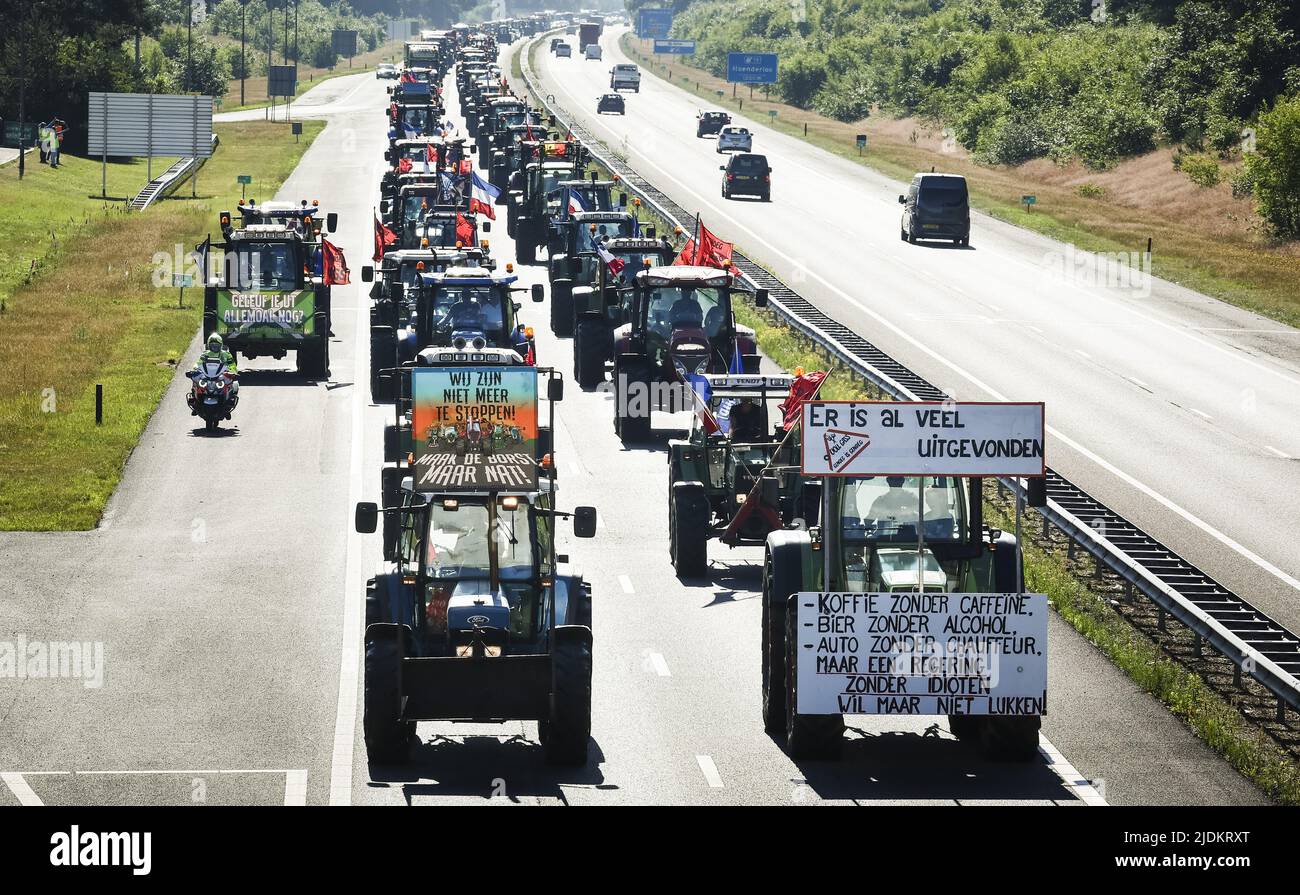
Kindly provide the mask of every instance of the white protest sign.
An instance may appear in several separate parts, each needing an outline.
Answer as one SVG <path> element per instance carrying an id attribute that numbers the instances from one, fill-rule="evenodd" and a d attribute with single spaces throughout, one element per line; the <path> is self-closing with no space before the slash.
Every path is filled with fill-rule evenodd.
<path id="1" fill-rule="evenodd" d="M 1045 594 L 800 592 L 798 596 L 797 713 L 804 714 L 963 715 L 1042 715 L 1046 713 L 1048 608 Z"/>
<path id="2" fill-rule="evenodd" d="M 803 405 L 802 471 L 807 475 L 942 475 L 965 476 L 1040 476 L 1045 475 L 1043 403 L 809 402 Z"/>

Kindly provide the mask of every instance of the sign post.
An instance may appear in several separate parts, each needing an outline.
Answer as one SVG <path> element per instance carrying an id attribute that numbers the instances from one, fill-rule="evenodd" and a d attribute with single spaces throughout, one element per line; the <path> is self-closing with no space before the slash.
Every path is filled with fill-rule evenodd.
<path id="1" fill-rule="evenodd" d="M 252 181 L 251 175 L 243 174 L 237 175 L 237 181 L 241 186 L 241 205 L 246 197 L 246 188 Z"/>
<path id="2" fill-rule="evenodd" d="M 1022 195 L 1022 203 L 1025 205 L 1027 213 L 1032 210 L 1032 206 L 1036 204 L 1036 195 Z"/>
<path id="3" fill-rule="evenodd" d="M 871 402 L 809 402 L 803 405 L 801 470 L 806 477 L 851 478 L 872 489 L 870 507 L 857 506 L 855 524 L 868 539 L 893 537 L 902 542 L 896 549 L 872 548 L 872 573 L 859 572 L 865 588 L 876 582 L 878 592 L 803 592 L 799 593 L 796 709 L 799 714 L 923 714 L 1033 716 L 1046 712 L 1047 604 L 1045 594 L 1024 594 L 1022 573 L 1017 569 L 1013 593 L 949 592 L 944 568 L 926 547 L 927 537 L 952 538 L 954 486 L 943 479 L 996 476 L 1039 477 L 1044 475 L 1045 410 L 1041 403 Z M 940 492 L 936 499 L 949 509 L 927 517 L 927 477 Z M 908 477 L 917 481 L 916 516 L 912 520 L 902 490 Z M 1024 497 L 1017 495 L 1017 552 Z M 824 519 L 834 518 L 833 508 L 824 505 L 830 488 L 823 486 Z M 914 535 L 917 546 L 914 568 L 908 545 Z M 891 636 L 867 636 L 867 632 L 888 632 Z"/>
<path id="4" fill-rule="evenodd" d="M 638 13 L 636 33 L 639 38 L 660 40 L 668 38 L 673 22 L 673 10 L 669 8 L 648 7 L 640 9 Z"/>
<path id="5" fill-rule="evenodd" d="M 748 53 L 730 52 L 727 61 L 727 81 L 735 83 L 756 84 L 770 84 L 776 82 L 778 69 L 778 54 Z"/>
<path id="6" fill-rule="evenodd" d="M 867 144 L 867 134 L 858 134 L 856 137 L 856 144 L 860 158 Z"/>
<path id="7" fill-rule="evenodd" d="M 658 54 L 681 55 L 693 55 L 696 51 L 696 40 L 679 40 L 655 39 L 653 43 L 653 53 Z"/>

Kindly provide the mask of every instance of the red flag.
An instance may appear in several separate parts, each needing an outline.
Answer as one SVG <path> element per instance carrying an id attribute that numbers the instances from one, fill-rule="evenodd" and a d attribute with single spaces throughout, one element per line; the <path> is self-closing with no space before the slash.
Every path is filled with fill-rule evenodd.
<path id="1" fill-rule="evenodd" d="M 672 263 L 673 266 L 682 265 L 693 265 L 696 263 L 695 256 L 695 241 L 693 238 L 688 240 L 683 249 L 676 259 Z"/>
<path id="2" fill-rule="evenodd" d="M 373 261 L 377 262 L 381 262 L 384 255 L 384 247 L 392 244 L 398 240 L 396 234 L 384 225 L 376 218 L 374 222 L 375 226 L 375 252 L 373 256 Z"/>
<path id="3" fill-rule="evenodd" d="M 532 129 L 531 122 L 526 116 L 526 127 L 525 140 L 532 143 L 535 139 Z"/>
<path id="4" fill-rule="evenodd" d="M 460 161 L 458 173 L 461 175 L 469 175 L 472 171 L 472 159 L 465 158 Z"/>
<path id="5" fill-rule="evenodd" d="M 456 239 L 464 246 L 468 247 L 474 245 L 474 225 L 458 211 L 456 221 Z"/>
<path id="6" fill-rule="evenodd" d="M 411 171 L 413 166 L 411 161 L 404 157 L 398 160 L 398 168 L 399 174 L 409 173 Z"/>
<path id="7" fill-rule="evenodd" d="M 335 246 L 326 239 L 322 237 L 323 267 L 324 285 L 346 285 L 350 283 L 350 273 L 342 250 Z"/>
<path id="8" fill-rule="evenodd" d="M 803 404 L 815 396 L 827 373 L 822 371 L 816 371 L 798 376 L 791 385 L 787 399 L 779 407 L 783 414 L 783 427 L 788 430 L 800 422 Z"/>
<path id="9" fill-rule="evenodd" d="M 733 248 L 732 244 L 719 239 L 701 224 L 699 228 L 700 232 L 700 238 L 699 249 L 696 263 L 720 268 L 724 266 L 724 262 L 730 262 Z"/>

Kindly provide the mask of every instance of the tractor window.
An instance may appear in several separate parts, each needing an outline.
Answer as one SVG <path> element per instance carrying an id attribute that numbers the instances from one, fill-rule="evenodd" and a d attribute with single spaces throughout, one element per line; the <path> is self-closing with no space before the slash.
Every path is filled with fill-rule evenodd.
<path id="1" fill-rule="evenodd" d="M 878 476 L 851 480 L 844 485 L 840 515 L 846 547 L 853 542 L 874 541 L 917 543 L 920 478 L 911 476 Z M 925 477 L 925 508 L 923 520 L 926 541 L 950 541 L 963 539 L 965 535 L 965 506 L 958 479 L 950 477 Z"/>
<path id="2" fill-rule="evenodd" d="M 635 221 L 629 220 L 621 220 L 596 223 L 594 234 L 591 229 L 591 224 L 584 223 L 578 225 L 578 252 L 595 252 L 595 242 L 621 237 L 634 236 Z"/>
<path id="3" fill-rule="evenodd" d="M 293 244 L 285 242 L 244 242 L 235 247 L 236 265 L 232 272 L 235 288 L 247 291 L 283 292 L 298 288 L 303 273 Z"/>
<path id="4" fill-rule="evenodd" d="M 403 222 L 409 225 L 416 223 L 428 210 L 429 200 L 433 197 L 421 194 L 412 194 L 405 197 L 403 204 Z"/>
<path id="5" fill-rule="evenodd" d="M 444 286 L 433 289 L 428 313 L 434 330 L 446 334 L 452 334 L 458 331 L 476 331 L 488 336 L 500 337 L 509 321 L 508 314 L 505 304 L 509 299 L 503 296 L 502 291 L 490 286 Z"/>
<path id="6" fill-rule="evenodd" d="M 703 329 L 710 338 L 718 336 L 728 324 L 725 290 L 719 287 L 660 287 L 651 291 L 646 302 L 646 327 L 666 340 L 674 329 Z"/>
<path id="7" fill-rule="evenodd" d="M 521 500 L 516 509 L 507 509 L 497 504 L 495 531 L 490 530 L 489 508 L 486 504 L 461 502 L 454 510 L 436 502 L 429 512 L 429 524 L 425 553 L 426 575 L 431 578 L 487 578 L 490 573 L 489 548 L 494 542 L 497 553 L 499 575 L 502 581 L 530 580 L 534 572 L 533 538 L 529 523 L 528 503 Z M 483 438 L 483 429 L 491 424 L 472 423 L 460 426 L 458 436 L 472 442 Z"/>

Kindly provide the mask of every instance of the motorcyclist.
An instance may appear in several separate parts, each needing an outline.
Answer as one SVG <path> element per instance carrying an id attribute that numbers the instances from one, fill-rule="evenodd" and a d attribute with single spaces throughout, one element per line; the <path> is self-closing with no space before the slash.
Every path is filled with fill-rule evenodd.
<path id="1" fill-rule="evenodd" d="M 191 372 L 195 373 L 202 372 L 205 363 L 216 362 L 224 364 L 226 373 L 231 380 L 231 386 L 230 393 L 232 397 L 238 393 L 238 382 L 236 378 L 238 372 L 234 354 L 226 349 L 222 337 L 216 333 L 212 333 L 208 338 L 205 349 L 198 357 Z"/>

